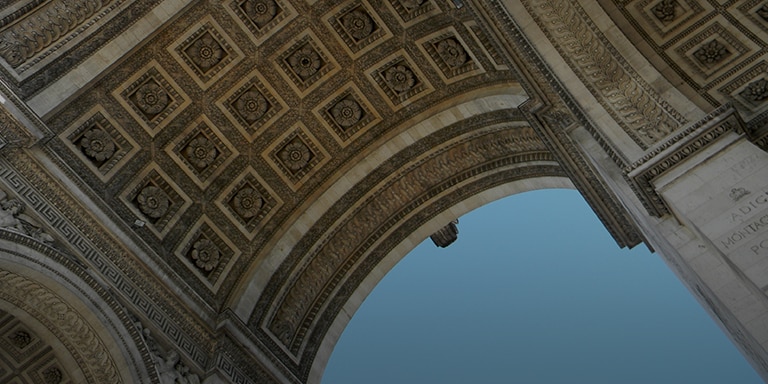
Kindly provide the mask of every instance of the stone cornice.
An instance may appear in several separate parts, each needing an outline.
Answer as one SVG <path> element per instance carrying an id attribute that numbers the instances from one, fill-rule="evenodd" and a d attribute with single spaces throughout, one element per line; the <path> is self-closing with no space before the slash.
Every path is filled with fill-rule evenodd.
<path id="1" fill-rule="evenodd" d="M 744 124 L 737 112 L 732 106 L 725 105 L 666 141 L 658 145 L 645 156 L 624 170 L 631 185 L 647 210 L 651 215 L 659 217 L 669 213 L 669 209 L 663 199 L 657 192 L 652 182 L 657 178 L 684 161 L 712 144 L 725 134 L 732 131 L 739 133 L 744 133 Z"/>

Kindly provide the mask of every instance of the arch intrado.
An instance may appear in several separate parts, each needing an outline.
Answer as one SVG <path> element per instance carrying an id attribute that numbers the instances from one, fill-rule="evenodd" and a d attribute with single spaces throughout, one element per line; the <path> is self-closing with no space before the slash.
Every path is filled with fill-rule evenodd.
<path id="1" fill-rule="evenodd" d="M 3 262 L 0 272 L 0 310 L 6 313 L 29 340 L 5 352 L 20 354 L 14 357 L 28 364 L 24 359 L 34 357 L 33 364 L 27 366 L 16 379 L 25 382 L 29 380 L 58 380 L 81 383 L 151 383 L 157 378 L 153 363 L 135 325 L 123 308 L 99 282 L 95 280 L 74 260 L 30 238 L 12 231 L 0 230 L 0 258 Z M 45 352 L 36 357 L 24 354 Z"/>
<path id="2" fill-rule="evenodd" d="M 40 221 L 22 232 L 79 258 L 88 272 L 130 310 L 173 361 L 183 362 L 165 373 L 194 381 L 301 383 L 316 377 L 347 313 L 371 286 L 366 278 L 384 272 L 386 255 L 395 255 L 416 236 L 446 224 L 491 191 L 570 186 L 580 191 L 620 247 L 646 243 L 662 255 L 764 376 L 768 378 L 768 259 L 762 195 L 768 192 L 766 60 L 768 35 L 762 2 L 731 2 L 716 6 L 702 1 L 516 0 L 226 0 L 16 1 L 5 2 L 0 10 L 0 185 L 5 200 L 21 200 L 31 221 Z M 3 207 L 8 227 L 20 211 Z"/>

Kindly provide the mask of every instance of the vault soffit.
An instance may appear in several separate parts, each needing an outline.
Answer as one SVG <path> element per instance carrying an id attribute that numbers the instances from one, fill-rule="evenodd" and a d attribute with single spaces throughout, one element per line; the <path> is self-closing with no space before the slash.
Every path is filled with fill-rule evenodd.
<path id="1" fill-rule="evenodd" d="M 341 3 L 332 1 L 237 0 L 193 3 L 135 49 L 43 118 L 54 137 L 44 145 L 60 164 L 128 234 L 172 276 L 180 278 L 179 285 L 191 287 L 196 298 L 215 311 L 223 304 L 239 277 L 302 206 L 354 159 L 360 159 L 378 139 L 393 135 L 412 116 L 424 114 L 460 95 L 488 87 L 517 86 L 518 78 L 469 7 L 458 8 L 450 1 L 355 0 Z M 20 94 L 29 97 L 42 89 L 38 77 L 60 78 L 60 65 L 40 66 L 24 81 L 14 83 Z M 109 35 L 109 27 L 79 37 L 96 52 L 98 38 Z M 90 54 L 82 45 L 61 48 L 70 53 Z M 126 2 L 123 7 L 150 6 L 152 2 Z M 104 8 L 121 2 L 104 0 L 97 5 Z M 115 14 L 113 22 L 124 21 L 124 14 Z M 4 71 L 15 71 L 25 63 Z"/>

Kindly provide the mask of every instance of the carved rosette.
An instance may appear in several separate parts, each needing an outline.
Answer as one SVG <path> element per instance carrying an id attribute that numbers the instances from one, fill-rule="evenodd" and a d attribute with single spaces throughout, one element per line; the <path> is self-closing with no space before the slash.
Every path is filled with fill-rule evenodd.
<path id="1" fill-rule="evenodd" d="M 401 56 L 399 56 L 375 69 L 371 74 L 380 88 L 387 96 L 395 107 L 401 104 L 405 101 L 411 99 L 427 90 L 427 86 L 422 76 L 414 65 L 408 60 Z"/>
<path id="2" fill-rule="evenodd" d="M 173 224 L 178 220 L 179 216 L 192 202 L 179 189 L 167 179 L 166 175 L 153 166 L 140 174 L 122 194 L 121 199 L 137 214 L 137 219 L 142 221 L 154 232 L 160 237 L 164 236 Z"/>
<path id="3" fill-rule="evenodd" d="M 307 145 L 298 138 L 293 141 L 285 145 L 278 153 L 278 157 L 283 165 L 289 170 L 294 173 L 299 171 L 308 165 L 313 156 L 313 154 Z"/>
<path id="4" fill-rule="evenodd" d="M 204 114 L 194 122 L 166 147 L 166 151 L 177 164 L 202 188 L 206 188 L 217 176 L 223 172 L 227 164 L 234 160 L 238 153 L 236 149 Z"/>
<path id="5" fill-rule="evenodd" d="M 281 139 L 272 144 L 265 155 L 276 167 L 281 175 L 289 184 L 292 188 L 298 188 L 308 175 L 315 172 L 321 163 L 328 161 L 329 157 L 328 153 L 312 135 L 300 124 L 298 127 L 283 135 Z"/>
<path id="6" fill-rule="evenodd" d="M 363 109 L 357 101 L 353 99 L 343 99 L 335 104 L 330 110 L 330 113 L 336 123 L 344 130 L 360 122 L 364 114 Z"/>
<path id="7" fill-rule="evenodd" d="M 281 9 L 275 0 L 244 0 L 240 6 L 249 20 L 258 28 L 262 28 L 275 19 Z"/>
<path id="8" fill-rule="evenodd" d="M 417 43 L 440 70 L 441 75 L 446 82 L 450 83 L 483 73 L 482 69 L 470 53 L 465 44 L 455 29 L 449 28 L 447 31 L 431 38 L 421 40 Z"/>
<path id="9" fill-rule="evenodd" d="M 752 103 L 761 103 L 768 98 L 768 81 L 764 78 L 762 78 L 750 83 L 738 94 L 743 98 L 748 101 Z"/>
<path id="10" fill-rule="evenodd" d="M 119 88 L 113 91 L 113 95 L 121 102 L 145 129 L 149 134 L 153 136 L 187 105 L 191 102 L 181 94 L 178 86 L 164 70 L 157 63 L 153 61 L 129 79 Z"/>
<path id="11" fill-rule="evenodd" d="M 220 78 L 223 73 L 234 65 L 243 55 L 215 20 L 209 16 L 201 21 L 202 26 L 186 33 L 167 49 L 177 60 L 181 62 L 199 85 L 204 89 L 212 85 L 215 80 Z"/>
<path id="12" fill-rule="evenodd" d="M 211 241 L 202 237 L 194 243 L 191 250 L 190 255 L 196 266 L 205 272 L 209 272 L 215 268 L 220 263 L 220 251 L 216 245 Z"/>
<path id="13" fill-rule="evenodd" d="M 709 68 L 720 62 L 730 55 L 729 50 L 716 39 L 705 44 L 694 52 L 694 57 L 704 66 Z"/>
<path id="14" fill-rule="evenodd" d="M 294 87 L 297 92 L 302 96 L 308 94 L 311 90 L 320 85 L 320 80 L 328 77 L 339 70 L 338 65 L 327 50 L 313 32 L 307 31 L 303 36 L 299 37 L 297 41 L 286 48 L 282 49 L 277 59 L 277 64 L 283 70 L 283 74 Z"/>
<path id="15" fill-rule="evenodd" d="M 95 108 L 72 125 L 60 135 L 61 139 L 72 151 L 82 161 L 102 180 L 106 180 L 120 168 L 138 149 L 138 145 L 99 108 Z"/>
<path id="16" fill-rule="evenodd" d="M 145 214 L 148 218 L 156 220 L 157 219 L 164 216 L 168 211 L 170 204 L 170 200 L 166 193 L 161 189 L 152 185 L 146 185 L 140 192 L 136 198 L 136 202 L 141 212 Z"/>
<path id="17" fill-rule="evenodd" d="M 674 21 L 677 16 L 677 8 L 679 7 L 676 0 L 661 0 L 655 5 L 651 8 L 653 14 L 662 24 L 666 25 Z"/>
<path id="18" fill-rule="evenodd" d="M 346 33 L 357 42 L 370 37 L 377 26 L 369 14 L 363 8 L 358 8 L 342 16 L 340 21 Z"/>
<path id="19" fill-rule="evenodd" d="M 265 116 L 267 112 L 270 108 L 270 104 L 264 95 L 254 87 L 251 87 L 250 89 L 243 93 L 231 104 L 238 116 L 245 121 L 248 126 L 252 125 Z"/>
<path id="20" fill-rule="evenodd" d="M 226 189 L 216 201 L 216 205 L 233 221 L 246 237 L 253 238 L 282 203 L 268 186 L 265 181 L 258 177 L 254 171 L 249 169 L 239 176 L 236 181 Z"/>
<path id="21" fill-rule="evenodd" d="M 328 20 L 329 25 L 333 28 L 341 42 L 347 47 L 353 57 L 358 57 L 391 35 L 371 7 L 366 0 L 353 2 L 346 6 L 340 7 Z"/>
<path id="22" fill-rule="evenodd" d="M 229 91 L 216 103 L 232 124 L 250 141 L 254 140 L 258 135 L 261 129 L 268 126 L 288 111 L 287 107 L 280 97 L 269 91 L 274 88 L 267 83 L 257 71 L 249 78 L 247 77 Z"/>
<path id="23" fill-rule="evenodd" d="M 215 291 L 220 284 L 220 277 L 224 276 L 225 268 L 241 253 L 234 245 L 220 230 L 213 226 L 207 217 L 203 216 L 192 227 L 190 231 L 177 248 L 176 255 L 185 262 L 198 278 L 202 280 L 206 286 Z"/>

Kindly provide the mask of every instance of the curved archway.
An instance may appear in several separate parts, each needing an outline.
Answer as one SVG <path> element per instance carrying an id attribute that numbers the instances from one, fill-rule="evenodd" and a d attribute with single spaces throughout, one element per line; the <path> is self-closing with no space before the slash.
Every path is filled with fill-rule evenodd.
<path id="1" fill-rule="evenodd" d="M 461 217 L 459 240 L 446 249 L 438 249 L 427 239 L 405 257 L 382 279 L 360 308 L 344 315 L 351 316 L 324 372 L 322 383 L 354 383 L 366 377 L 370 383 L 469 382 L 498 383 L 554 383 L 558 382 L 629 383 L 725 382 L 758 383 L 762 381 L 659 258 L 644 247 L 619 251 L 575 190 L 536 190 L 495 201 Z"/>
<path id="2" fill-rule="evenodd" d="M 12 378 L 19 380 L 40 380 L 44 378 L 85 383 L 150 383 L 157 380 L 153 363 L 137 329 L 124 309 L 100 282 L 87 273 L 76 260 L 23 235 L 7 230 L 0 230 L 0 258 L 3 262 L 0 272 L 0 309 L 10 321 L 17 324 L 18 332 L 27 333 L 30 342 L 17 345 L 19 352 L 33 347 L 44 353 L 30 356 L 29 366 Z M 34 340 L 40 340 L 42 344 L 36 346 Z"/>

